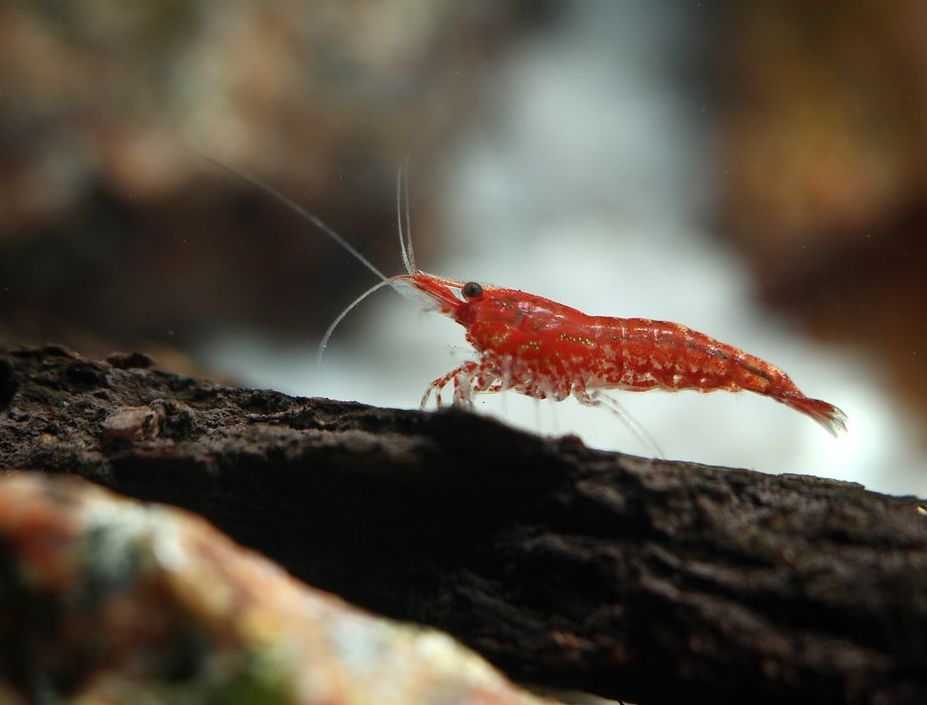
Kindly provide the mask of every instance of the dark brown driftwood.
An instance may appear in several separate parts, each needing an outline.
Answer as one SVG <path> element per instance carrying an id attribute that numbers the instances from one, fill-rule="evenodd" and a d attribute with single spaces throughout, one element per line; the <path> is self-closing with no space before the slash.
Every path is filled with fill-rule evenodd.
<path id="1" fill-rule="evenodd" d="M 572 439 L 541 439 L 460 410 L 425 414 L 225 387 L 147 369 L 144 356 L 91 361 L 52 347 L 0 353 L 0 466 L 82 474 L 127 495 L 180 505 L 203 514 L 238 540 L 275 558 L 297 576 L 378 612 L 445 628 L 519 679 L 591 691 L 644 703 L 840 703 L 927 703 L 927 520 L 914 499 L 885 497 L 851 484 L 632 457 L 592 450 Z"/>

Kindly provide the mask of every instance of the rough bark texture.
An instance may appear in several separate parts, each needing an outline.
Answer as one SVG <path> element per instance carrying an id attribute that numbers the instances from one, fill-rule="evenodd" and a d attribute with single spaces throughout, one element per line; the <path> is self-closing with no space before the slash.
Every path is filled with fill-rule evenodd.
<path id="1" fill-rule="evenodd" d="M 311 584 L 335 592 L 368 609 L 444 628 L 519 679 L 585 690 L 644 703 L 927 703 L 927 518 L 917 499 L 885 497 L 848 483 L 639 458 L 589 449 L 573 438 L 542 439 L 456 409 L 426 414 L 214 385 L 149 369 L 144 357 L 121 356 L 94 362 L 51 347 L 0 353 L 0 465 L 82 475 L 130 496 L 171 503 L 198 511 L 242 543 L 259 549 Z"/>

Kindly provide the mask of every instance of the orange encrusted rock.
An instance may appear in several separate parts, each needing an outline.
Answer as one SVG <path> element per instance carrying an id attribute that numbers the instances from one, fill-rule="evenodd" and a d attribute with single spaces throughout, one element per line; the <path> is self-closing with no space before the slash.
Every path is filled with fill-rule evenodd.
<path id="1" fill-rule="evenodd" d="M 306 586 L 263 557 L 238 546 L 200 518 L 181 510 L 124 499 L 77 478 L 11 473 L 0 479 L 0 668 L 0 702 L 36 702 L 39 696 L 83 703 L 174 703 L 178 702 L 327 704 L 350 703 L 540 703 L 537 699 L 512 686 L 481 659 L 439 632 L 379 619 L 350 606 L 334 596 Z"/>

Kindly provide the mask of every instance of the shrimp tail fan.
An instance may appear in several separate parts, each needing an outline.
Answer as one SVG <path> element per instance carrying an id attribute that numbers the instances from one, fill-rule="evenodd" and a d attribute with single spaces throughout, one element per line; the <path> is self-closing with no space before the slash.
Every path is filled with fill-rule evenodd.
<path id="1" fill-rule="evenodd" d="M 786 395 L 779 400 L 790 407 L 810 417 L 832 435 L 836 437 L 840 431 L 846 431 L 847 418 L 844 412 L 837 407 L 825 401 L 806 397 L 802 395 Z"/>

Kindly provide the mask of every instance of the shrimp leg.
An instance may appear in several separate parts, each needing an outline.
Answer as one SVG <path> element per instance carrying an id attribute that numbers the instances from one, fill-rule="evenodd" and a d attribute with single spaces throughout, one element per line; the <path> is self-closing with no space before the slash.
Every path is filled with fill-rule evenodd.
<path id="1" fill-rule="evenodd" d="M 657 458 L 665 458 L 664 452 L 653 437 L 634 417 L 629 414 L 617 400 L 599 390 L 590 392 L 584 389 L 574 388 L 573 395 L 581 404 L 594 407 L 599 406 L 604 407 L 617 416 L 634 437 L 644 446 L 649 446 Z"/>
<path id="2" fill-rule="evenodd" d="M 420 409 L 424 409 L 433 393 L 435 394 L 436 406 L 440 409 L 442 402 L 441 390 L 453 381 L 454 386 L 453 405 L 473 407 L 472 395 L 478 393 L 486 393 L 502 391 L 504 387 L 494 372 L 494 366 L 486 360 L 465 362 L 445 375 L 436 379 L 426 388 L 420 403 Z"/>
<path id="3" fill-rule="evenodd" d="M 440 409 L 442 402 L 441 391 L 452 379 L 454 383 L 454 404 L 472 406 L 471 391 L 473 373 L 481 367 L 479 362 L 468 361 L 446 374 L 436 379 L 428 385 L 422 397 L 419 408 L 424 410 L 433 392 L 436 400 L 436 406 Z"/>

